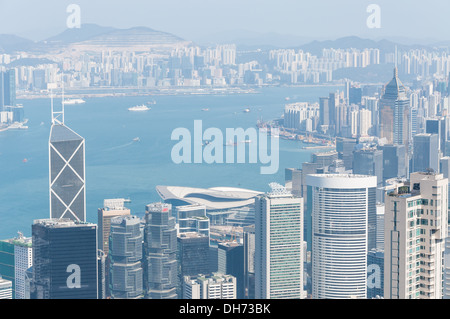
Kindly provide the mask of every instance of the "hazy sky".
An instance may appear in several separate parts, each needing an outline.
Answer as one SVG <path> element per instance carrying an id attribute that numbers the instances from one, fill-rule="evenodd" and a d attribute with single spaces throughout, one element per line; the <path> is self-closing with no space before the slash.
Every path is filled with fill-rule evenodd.
<path id="1" fill-rule="evenodd" d="M 387 37 L 406 37 L 416 39 L 450 40 L 450 0 L 315 0 L 311 1 L 301 0 L 124 0 L 0 0 L 0 34 L 15 34 L 36 40 L 40 40 L 56 34 L 65 29 L 67 16 L 66 9 L 69 4 L 80 4 L 82 23 L 95 23 L 101 25 L 122 28 L 137 26 L 145 26 L 175 34 L 190 40 L 201 38 L 212 34 L 228 32 L 239 34 L 238 30 L 262 33 L 275 33 L 322 39 L 332 39 L 343 36 L 356 35 L 374 38 Z M 366 11 L 368 4 L 378 4 L 381 8 L 381 29 L 369 29 L 365 24 L 369 15 Z"/>

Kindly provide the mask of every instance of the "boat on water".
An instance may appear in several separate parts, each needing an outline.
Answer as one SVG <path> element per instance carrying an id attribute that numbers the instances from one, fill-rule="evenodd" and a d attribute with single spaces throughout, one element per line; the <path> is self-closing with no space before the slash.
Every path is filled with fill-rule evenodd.
<path id="1" fill-rule="evenodd" d="M 13 123 L 6 128 L 9 130 L 13 130 L 28 129 L 28 126 L 24 126 L 25 122 L 23 123 L 22 123 L 17 122 Z"/>
<path id="2" fill-rule="evenodd" d="M 202 111 L 209 111 L 209 108 L 203 108 Z"/>
<path id="3" fill-rule="evenodd" d="M 82 104 L 86 103 L 86 101 L 82 99 L 66 99 L 68 100 L 64 100 L 64 104 L 67 105 L 71 105 Z"/>
<path id="4" fill-rule="evenodd" d="M 252 143 L 252 140 L 248 139 L 244 140 L 243 139 L 242 143 Z"/>
<path id="5" fill-rule="evenodd" d="M 249 113 L 250 111 L 249 107 L 248 109 L 247 107 L 246 110 L 245 108 L 243 112 L 245 113 Z"/>
<path id="6" fill-rule="evenodd" d="M 137 137 L 133 139 L 134 142 L 138 142 L 141 140 L 139 139 L 141 138 Z"/>
<path id="7" fill-rule="evenodd" d="M 237 146 L 237 143 L 232 140 L 228 140 L 230 141 L 226 142 L 225 146 Z"/>
<path id="8" fill-rule="evenodd" d="M 151 109 L 145 105 L 139 105 L 132 107 L 128 108 L 129 111 L 146 111 Z"/>

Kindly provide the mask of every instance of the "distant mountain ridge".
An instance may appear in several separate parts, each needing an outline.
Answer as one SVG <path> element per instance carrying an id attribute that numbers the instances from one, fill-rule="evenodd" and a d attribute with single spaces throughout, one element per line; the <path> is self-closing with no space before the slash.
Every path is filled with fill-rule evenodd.
<path id="1" fill-rule="evenodd" d="M 185 40 L 180 37 L 170 33 L 159 31 L 146 27 L 134 27 L 126 29 L 120 29 L 92 24 L 83 24 L 80 28 L 68 29 L 54 36 L 38 42 L 13 35 L 0 35 L 0 53 L 12 53 L 20 51 L 31 51 L 39 53 L 56 52 L 62 52 L 68 48 L 79 50 L 103 50 L 109 47 L 113 49 L 134 49 L 138 50 L 153 47 L 163 47 L 168 48 L 182 45 L 193 44 L 193 42 Z M 242 50 L 260 48 L 266 51 L 271 49 L 284 48 L 300 49 L 319 56 L 324 48 L 346 49 L 353 48 L 358 49 L 377 48 L 384 52 L 393 52 L 396 45 L 398 49 L 425 48 L 444 46 L 450 46 L 450 42 L 443 41 L 425 45 L 419 44 L 414 45 L 411 39 L 406 45 L 393 40 L 380 39 L 376 40 L 353 36 L 344 37 L 333 40 L 311 41 L 306 37 L 286 35 L 282 35 L 274 33 L 261 34 L 256 32 L 241 32 L 238 45 L 238 49 Z M 227 38 L 226 33 L 216 35 L 223 43 L 233 43 L 231 40 L 237 35 L 232 33 Z M 210 37 L 208 43 L 203 42 L 203 44 L 214 45 L 214 40 Z"/>
<path id="2" fill-rule="evenodd" d="M 16 51 L 20 51 L 29 50 L 34 44 L 34 42 L 28 39 L 23 38 L 18 36 L 6 34 L 0 34 L 0 53 L 10 53 Z"/>
<path id="3" fill-rule="evenodd" d="M 118 29 L 110 27 L 105 27 L 94 24 L 84 24 L 79 28 L 67 29 L 61 33 L 42 41 L 37 42 L 11 35 L 0 35 L 0 52 L 9 53 L 13 53 L 19 51 L 30 51 L 38 53 L 61 52 L 69 48 L 72 50 L 104 50 L 105 48 L 122 49 L 130 48 L 128 49 L 143 49 L 151 47 L 159 47 L 168 49 L 174 46 L 185 45 L 191 43 L 175 35 L 165 32 L 159 31 L 146 27 L 135 27 L 127 29 Z"/>
<path id="4" fill-rule="evenodd" d="M 67 44 L 85 41 L 97 36 L 111 32 L 112 32 L 118 29 L 111 27 L 104 27 L 94 24 L 83 24 L 81 28 L 67 29 L 61 33 L 57 35 L 40 42 L 56 44 L 58 43 L 61 44 Z"/>

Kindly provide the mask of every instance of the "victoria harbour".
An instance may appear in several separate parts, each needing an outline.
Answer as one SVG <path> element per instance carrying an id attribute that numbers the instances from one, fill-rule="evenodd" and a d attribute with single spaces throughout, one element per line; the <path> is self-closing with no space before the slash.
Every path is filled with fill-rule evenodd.
<path id="1" fill-rule="evenodd" d="M 255 127 L 258 119 L 271 120 L 282 117 L 287 96 L 291 102 L 300 101 L 316 103 L 319 98 L 339 89 L 339 86 L 319 86 L 315 87 L 295 87 L 261 88 L 254 94 L 224 95 L 200 95 L 135 96 L 87 98 L 85 104 L 65 105 L 65 122 L 78 133 L 86 139 L 86 214 L 88 222 L 96 222 L 97 208 L 102 207 L 104 198 L 124 198 L 132 200 L 128 206 L 135 215 L 142 216 L 148 203 L 161 200 L 155 190 L 156 185 L 167 185 L 197 187 L 237 187 L 267 192 L 269 182 L 284 183 L 284 169 L 289 167 L 300 168 L 302 163 L 310 160 L 311 154 L 322 150 L 303 149 L 303 142 L 280 139 L 280 160 L 278 172 L 272 175 L 260 175 L 260 164 L 245 163 L 241 164 L 176 164 L 171 161 L 171 149 L 177 142 L 171 140 L 171 132 L 178 127 L 193 128 L 194 120 L 202 120 L 204 128 L 215 127 L 225 132 L 225 128 L 240 127 L 244 129 Z M 19 100 L 24 106 L 29 130 L 10 130 L 0 133 L 0 197 L 8 200 L 0 201 L 0 234 L 4 237 L 12 236 L 21 231 L 28 236 L 31 232 L 31 220 L 48 218 L 48 185 L 49 181 L 48 162 L 48 142 L 51 123 L 50 99 Z M 129 107 L 153 101 L 157 102 L 144 112 L 129 112 Z M 60 104 L 61 99 L 54 99 L 55 105 Z M 248 108 L 251 112 L 243 112 Z"/>

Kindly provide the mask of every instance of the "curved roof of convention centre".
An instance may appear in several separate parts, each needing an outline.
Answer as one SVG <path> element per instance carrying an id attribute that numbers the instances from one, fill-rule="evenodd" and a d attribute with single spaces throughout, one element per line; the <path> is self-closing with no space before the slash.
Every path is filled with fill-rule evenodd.
<path id="1" fill-rule="evenodd" d="M 253 204 L 256 196 L 262 194 L 262 192 L 239 188 L 229 187 L 215 187 L 206 189 L 202 188 L 171 186 L 157 186 L 156 190 L 160 196 L 165 202 L 171 203 L 176 203 L 180 205 L 198 204 L 206 206 L 206 210 L 223 210 L 242 207 Z"/>

